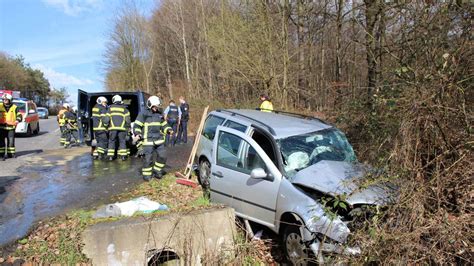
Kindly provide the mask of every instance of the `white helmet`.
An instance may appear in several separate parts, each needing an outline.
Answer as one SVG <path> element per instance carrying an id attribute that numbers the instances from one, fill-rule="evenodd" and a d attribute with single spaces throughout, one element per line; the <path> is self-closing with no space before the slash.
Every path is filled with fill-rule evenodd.
<path id="1" fill-rule="evenodd" d="M 3 94 L 3 97 L 1 97 L 5 100 L 9 100 L 12 101 L 13 98 L 11 94 L 7 93 Z"/>
<path id="2" fill-rule="evenodd" d="M 119 95 L 115 95 L 114 97 L 113 95 L 112 102 L 115 103 L 121 103 L 122 101 L 122 97 Z"/>
<path id="3" fill-rule="evenodd" d="M 96 104 L 102 104 L 104 102 L 108 102 L 106 98 L 102 96 L 101 96 L 99 97 L 98 97 L 96 102 L 98 103 Z"/>
<path id="4" fill-rule="evenodd" d="M 153 106 L 159 107 L 161 105 L 161 101 L 159 97 L 155 96 L 151 96 L 151 98 L 150 96 L 147 102 L 147 107 L 150 108 Z"/>
<path id="5" fill-rule="evenodd" d="M 61 106 L 63 106 L 63 108 L 69 109 L 70 107 L 71 106 L 67 103 L 65 103 Z"/>

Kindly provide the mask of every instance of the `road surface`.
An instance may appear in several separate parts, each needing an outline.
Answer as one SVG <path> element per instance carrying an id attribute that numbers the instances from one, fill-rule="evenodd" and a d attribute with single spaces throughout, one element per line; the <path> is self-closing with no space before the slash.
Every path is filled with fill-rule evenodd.
<path id="1" fill-rule="evenodd" d="M 92 160 L 89 147 L 75 147 L 67 150 L 59 146 L 59 134 L 56 121 L 52 119 L 40 121 L 41 132 L 38 136 L 28 137 L 18 137 L 16 142 L 18 158 L 0 161 L 0 247 L 8 244 L 24 236 L 36 221 L 63 213 L 74 208 L 92 208 L 102 203 L 107 203 L 113 195 L 123 193 L 143 181 L 140 174 L 142 159 L 132 158 L 124 162 L 116 160 L 112 162 Z M 191 142 L 186 145 L 181 145 L 168 149 L 167 170 L 184 167 L 191 148 Z"/>

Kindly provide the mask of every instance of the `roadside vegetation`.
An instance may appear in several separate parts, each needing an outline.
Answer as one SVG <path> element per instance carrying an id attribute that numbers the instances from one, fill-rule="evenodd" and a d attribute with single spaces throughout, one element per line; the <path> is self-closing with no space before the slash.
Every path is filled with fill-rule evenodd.
<path id="1" fill-rule="evenodd" d="M 305 1 L 163 0 L 155 9 L 150 17 L 143 16 L 131 3 L 119 11 L 111 29 L 105 59 L 107 88 L 112 91 L 124 88 L 140 88 L 149 93 L 169 98 L 186 95 L 191 105 L 193 119 L 199 120 L 199 108 L 208 104 L 214 107 L 254 108 L 258 106 L 257 96 L 264 91 L 272 98 L 275 108 L 320 116 L 334 123 L 345 132 L 354 146 L 359 160 L 382 170 L 383 174 L 371 181 L 389 180 L 399 187 L 398 202 L 363 225 L 352 240 L 363 248 L 362 257 L 352 259 L 354 263 L 407 264 L 472 264 L 472 240 L 473 144 L 473 81 L 472 4 L 465 1 L 392 1 L 373 0 L 343 1 Z"/>

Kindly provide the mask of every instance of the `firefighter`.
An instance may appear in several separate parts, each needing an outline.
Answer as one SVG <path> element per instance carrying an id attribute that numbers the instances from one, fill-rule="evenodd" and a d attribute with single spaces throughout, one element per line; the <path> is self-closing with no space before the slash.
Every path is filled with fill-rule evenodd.
<path id="1" fill-rule="evenodd" d="M 187 126 L 189 119 L 189 104 L 184 100 L 186 99 L 182 96 L 181 95 L 179 99 L 180 103 L 179 108 L 181 112 L 181 116 L 177 137 L 177 143 L 180 144 L 181 142 L 186 143 L 187 143 Z"/>
<path id="2" fill-rule="evenodd" d="M 105 159 L 106 152 L 108 145 L 108 135 L 107 128 L 109 124 L 109 119 L 107 113 L 107 99 L 102 96 L 97 99 L 96 104 L 92 110 L 92 117 L 94 137 L 97 143 L 96 148 L 93 153 L 93 159 Z"/>
<path id="3" fill-rule="evenodd" d="M 1 153 L 3 162 L 7 157 L 12 158 L 16 158 L 15 139 L 15 132 L 16 126 L 22 119 L 22 115 L 18 111 L 18 109 L 16 105 L 12 103 L 13 98 L 10 94 L 6 93 L 2 96 L 3 102 L 0 103 L 0 155 Z M 4 140 L 7 139 L 7 142 Z"/>
<path id="4" fill-rule="evenodd" d="M 66 149 L 70 147 L 71 145 L 75 143 L 79 143 L 78 131 L 77 118 L 77 108 L 73 106 L 72 110 L 70 107 L 69 109 L 65 114 L 65 129 L 66 135 L 65 133 L 66 138 L 65 143 L 65 147 Z"/>
<path id="5" fill-rule="evenodd" d="M 145 181 L 149 181 L 154 176 L 160 179 L 164 174 L 163 168 L 166 162 L 166 155 L 164 147 L 165 139 L 165 135 L 174 133 L 171 127 L 169 127 L 166 121 L 161 113 L 159 108 L 161 101 L 157 96 L 151 96 L 147 102 L 148 109 L 139 114 L 134 123 L 133 133 L 141 139 L 142 141 L 144 156 L 144 162 L 142 170 L 142 176 Z"/>
<path id="6" fill-rule="evenodd" d="M 273 110 L 273 105 L 271 101 L 268 96 L 269 95 L 263 94 L 261 94 L 260 97 L 261 104 L 260 105 L 259 110 L 265 112 L 272 112 Z"/>
<path id="7" fill-rule="evenodd" d="M 181 116 L 181 112 L 180 108 L 177 107 L 173 99 L 169 101 L 169 106 L 165 109 L 164 114 L 164 118 L 167 122 L 168 125 L 172 128 L 173 132 L 176 132 L 180 122 Z M 167 134 L 166 139 L 165 146 L 171 145 L 175 146 L 174 145 L 176 141 L 176 136 L 174 133 L 168 136 Z"/>
<path id="8" fill-rule="evenodd" d="M 60 139 L 60 145 L 62 146 L 64 145 L 65 147 L 66 137 L 66 124 L 65 115 L 67 111 L 68 111 L 70 107 L 69 104 L 65 103 L 62 106 L 61 110 L 59 110 L 57 117 L 57 121 L 59 125 L 60 129 L 60 134 L 61 132 Z"/>
<path id="9" fill-rule="evenodd" d="M 110 161 L 114 160 L 116 145 L 117 141 L 118 143 L 117 156 L 121 158 L 121 160 L 126 160 L 128 156 L 128 153 L 126 144 L 126 140 L 129 128 L 131 123 L 129 110 L 127 108 L 123 103 L 120 95 L 115 95 L 112 99 L 113 104 L 109 108 L 108 112 L 109 120 L 109 125 L 108 129 L 109 135 L 109 139 L 107 156 Z"/>

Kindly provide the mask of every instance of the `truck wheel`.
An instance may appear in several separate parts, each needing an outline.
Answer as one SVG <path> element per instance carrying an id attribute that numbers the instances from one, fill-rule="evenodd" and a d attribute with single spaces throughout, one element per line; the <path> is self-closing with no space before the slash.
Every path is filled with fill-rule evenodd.
<path id="1" fill-rule="evenodd" d="M 294 225 L 287 225 L 284 230 L 282 242 L 286 259 L 294 265 L 307 265 L 309 261 L 309 254 L 310 250 L 306 245 L 303 240 L 299 227 Z"/>
<path id="2" fill-rule="evenodd" d="M 208 190 L 209 190 L 210 186 L 209 179 L 210 179 L 211 167 L 210 162 L 206 159 L 204 159 L 200 161 L 199 166 L 199 182 L 203 188 L 203 189 Z"/>

